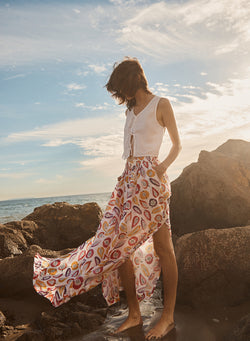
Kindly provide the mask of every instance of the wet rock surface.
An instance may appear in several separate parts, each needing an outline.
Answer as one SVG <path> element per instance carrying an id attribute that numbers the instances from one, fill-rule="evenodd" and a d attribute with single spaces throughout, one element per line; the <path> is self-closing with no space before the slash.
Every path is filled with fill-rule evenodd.
<path id="1" fill-rule="evenodd" d="M 250 313 L 248 313 L 236 322 L 231 330 L 225 335 L 224 340 L 225 341 L 242 341 L 249 340 L 250 334 Z"/>
<path id="2" fill-rule="evenodd" d="M 172 332 L 161 340 L 165 341 L 218 341 L 237 340 L 246 341 L 249 339 L 249 324 L 245 321 L 245 317 L 249 310 L 250 306 L 250 302 L 246 302 L 242 304 L 232 307 L 227 307 L 223 306 L 204 309 L 205 308 L 196 309 L 191 306 L 177 303 L 174 316 L 176 327 Z M 112 332 L 126 319 L 128 312 L 125 301 L 123 301 L 117 306 L 108 310 L 108 313 L 105 321 L 97 330 L 82 336 L 73 338 L 72 341 L 99 341 L 103 340 L 116 341 L 120 340 L 133 341 L 145 341 L 145 336 L 149 330 L 156 324 L 160 317 L 162 310 L 161 284 L 159 283 L 150 301 L 144 301 L 140 303 L 140 307 L 143 320 L 143 327 L 134 328 L 123 336 L 111 336 Z M 248 329 L 247 334 L 243 331 L 248 338 L 238 339 L 234 339 L 235 330 L 232 326 L 242 325 L 242 321 L 244 321 L 244 330 Z"/>

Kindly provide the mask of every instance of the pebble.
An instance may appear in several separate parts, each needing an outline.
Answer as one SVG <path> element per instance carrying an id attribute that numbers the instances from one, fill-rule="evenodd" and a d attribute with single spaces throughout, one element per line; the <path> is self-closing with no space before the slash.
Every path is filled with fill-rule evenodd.
<path id="1" fill-rule="evenodd" d="M 217 323 L 221 322 L 220 321 L 219 319 L 214 318 L 211 320 Z"/>

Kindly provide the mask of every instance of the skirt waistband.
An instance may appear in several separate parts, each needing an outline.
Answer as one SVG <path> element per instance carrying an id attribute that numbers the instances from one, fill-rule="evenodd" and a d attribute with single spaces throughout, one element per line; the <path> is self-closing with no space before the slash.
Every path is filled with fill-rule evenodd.
<path id="1" fill-rule="evenodd" d="M 150 163 L 148 164 L 155 165 L 156 165 L 160 163 L 157 156 L 137 156 L 130 160 L 127 159 L 125 166 L 124 171 L 127 169 L 128 170 L 134 170 L 140 167 L 141 167 L 142 163 L 146 161 Z"/>
<path id="2" fill-rule="evenodd" d="M 158 157 L 156 156 L 136 156 L 131 159 L 127 159 L 126 163 L 129 164 L 134 164 L 139 162 L 139 163 L 143 161 L 143 160 L 152 161 L 158 160 Z"/>

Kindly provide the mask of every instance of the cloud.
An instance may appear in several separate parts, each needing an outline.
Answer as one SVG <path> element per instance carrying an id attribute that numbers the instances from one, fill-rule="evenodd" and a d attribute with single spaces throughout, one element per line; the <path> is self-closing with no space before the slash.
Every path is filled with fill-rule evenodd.
<path id="1" fill-rule="evenodd" d="M 165 64 L 189 59 L 211 60 L 220 58 L 227 54 L 227 57 L 232 61 L 236 56 L 242 60 L 246 60 L 250 41 L 250 9 L 248 0 L 223 0 L 219 1 L 215 0 L 193 0 L 181 4 L 177 3 L 161 1 L 142 8 L 123 22 L 117 42 L 128 47 L 132 47 L 139 52 L 148 55 Z"/>
<path id="2" fill-rule="evenodd" d="M 121 155 L 109 155 L 107 152 L 107 155 L 103 156 L 93 157 L 90 159 L 80 161 L 80 165 L 79 169 L 95 171 L 98 175 L 107 176 L 108 176 L 114 179 L 120 174 L 122 170 L 121 167 L 124 160 L 122 162 L 121 157 Z"/>
<path id="3" fill-rule="evenodd" d="M 250 103 L 249 99 L 250 87 L 250 69 L 247 68 L 245 78 L 241 79 L 233 78 L 219 84 L 211 82 L 206 82 L 208 89 L 200 91 L 199 87 L 196 92 L 186 86 L 184 94 L 176 93 L 171 92 L 173 101 L 173 105 L 182 139 L 188 139 L 194 137 L 201 137 L 212 135 L 221 132 L 222 135 L 231 129 L 236 129 L 249 123 L 249 119 Z M 164 91 L 164 85 L 160 84 L 160 95 L 169 98 L 168 91 Z M 184 101 L 188 98 L 188 102 Z M 157 85 L 155 88 L 158 91 Z"/>
<path id="4" fill-rule="evenodd" d="M 106 102 L 102 103 L 104 104 L 90 105 L 86 105 L 85 103 L 81 102 L 77 103 L 75 103 L 75 107 L 78 107 L 87 109 L 92 111 L 103 110 L 112 109 L 112 111 L 115 106 Z"/>
<path id="5" fill-rule="evenodd" d="M 103 135 L 99 137 L 90 137 L 83 139 L 82 140 L 78 142 L 78 145 L 84 149 L 84 155 L 99 156 L 105 156 L 103 157 L 112 156 L 119 156 L 122 154 L 123 138 L 123 134 L 120 132 L 116 134 Z"/>
<path id="6" fill-rule="evenodd" d="M 92 71 L 93 69 L 95 73 L 98 73 L 96 74 L 102 73 L 102 72 L 107 70 L 105 66 L 104 65 L 100 65 L 90 64 L 87 66 L 92 69 Z"/>
<path id="7" fill-rule="evenodd" d="M 85 118 L 81 119 L 69 120 L 64 121 L 54 124 L 43 126 L 40 128 L 36 128 L 32 130 L 23 131 L 10 134 L 2 140 L 7 143 L 16 143 L 20 141 L 30 141 L 34 140 L 41 141 L 47 141 L 42 145 L 47 146 L 59 146 L 68 143 L 73 143 L 77 145 L 80 145 L 83 138 L 90 137 L 98 137 L 106 135 L 120 134 L 123 134 L 123 126 L 125 119 L 124 113 L 115 113 L 111 115 L 106 115 L 99 117 Z"/>
<path id="8" fill-rule="evenodd" d="M 56 174 L 55 179 L 50 179 L 40 178 L 36 180 L 35 179 L 35 183 L 44 184 L 50 184 L 62 182 L 60 181 L 65 179 L 64 178 L 62 175 L 57 175 Z"/>
<path id="9" fill-rule="evenodd" d="M 35 173 L 27 172 L 19 172 L 17 173 L 0 173 L 0 178 L 13 179 L 19 179 L 29 177 Z"/>
<path id="10" fill-rule="evenodd" d="M 140 4 L 148 4 L 151 2 L 148 0 L 149 1 L 145 0 L 109 0 L 110 2 L 111 3 L 117 6 L 121 6 L 123 7 L 128 6 L 132 6 Z"/>
<path id="11" fill-rule="evenodd" d="M 1 7 L 0 17 L 1 25 L 0 41 L 1 40 L 0 66 L 13 65 L 26 65 L 32 63 L 51 62 L 63 62 L 86 63 L 94 66 L 93 55 L 103 57 L 110 54 L 110 49 L 113 39 L 108 33 L 113 30 L 110 27 L 110 3 L 103 6 L 86 3 L 78 6 L 77 10 L 72 8 L 72 4 L 59 3 L 30 3 L 22 4 L 14 3 L 8 8 Z M 99 71 L 104 66 L 101 66 L 95 70 Z"/>
<path id="12" fill-rule="evenodd" d="M 113 55 L 114 51 L 129 50 L 131 54 L 142 54 L 164 64 L 192 59 L 205 61 L 210 60 L 222 59 L 227 55 L 228 63 L 238 57 L 238 63 L 247 59 L 250 41 L 250 9 L 248 0 L 192 0 L 180 3 L 161 1 L 124 1 L 115 0 L 98 5 L 93 2 L 78 5 L 77 9 L 68 4 L 62 3 L 60 5 L 52 3 L 21 5 L 13 4 L 9 7 L 2 7 L 0 18 L 2 25 L 0 37 L 2 41 L 0 59 L 0 65 L 16 65 L 49 61 L 86 63 L 94 72 L 101 73 L 106 71 L 106 66 L 95 62 L 100 58 L 104 59 Z"/>
<path id="13" fill-rule="evenodd" d="M 87 85 L 82 85 L 75 83 L 71 83 L 67 85 L 66 86 L 69 91 L 76 90 L 81 90 L 87 87 L 85 86 Z"/>
<path id="14" fill-rule="evenodd" d="M 5 80 L 9 80 L 18 78 L 22 78 L 26 76 L 26 74 L 15 74 L 17 75 L 10 76 L 6 78 L 3 79 Z"/>

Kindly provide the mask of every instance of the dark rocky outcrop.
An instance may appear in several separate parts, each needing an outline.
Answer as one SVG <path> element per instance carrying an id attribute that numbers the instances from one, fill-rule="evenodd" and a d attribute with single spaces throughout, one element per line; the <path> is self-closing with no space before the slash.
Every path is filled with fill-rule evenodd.
<path id="1" fill-rule="evenodd" d="M 211 152 L 202 150 L 197 161 L 184 168 L 180 176 L 171 183 L 172 193 L 170 205 L 170 218 L 173 228 L 173 233 L 180 236 L 186 233 L 197 231 L 210 228 L 224 228 L 238 226 L 245 226 L 250 224 L 250 142 L 242 140 L 229 140 Z"/>
<path id="2" fill-rule="evenodd" d="M 229 306 L 239 304 L 250 299 L 250 265 L 249 261 L 250 249 L 250 226 L 222 229 L 210 229 L 186 234 L 178 238 L 175 249 L 178 266 L 179 277 L 177 298 L 179 302 L 185 303 L 191 305 L 196 308 L 207 305 L 212 306 Z"/>
<path id="3" fill-rule="evenodd" d="M 33 262 L 35 253 L 39 252 L 38 253 L 46 257 L 57 257 L 68 252 L 73 249 L 67 249 L 59 251 L 54 251 L 43 249 L 37 245 L 33 245 L 17 257 L 6 257 L 0 261 L 0 271 L 1 275 L 0 286 L 0 297 L 6 297 L 16 295 L 29 295 L 34 290 L 33 287 L 32 277 L 33 275 Z"/>
<path id="4" fill-rule="evenodd" d="M 186 167 L 178 179 L 171 183 L 172 193 L 170 206 L 173 240 L 178 266 L 178 280 L 177 303 L 186 304 L 193 308 L 233 306 L 249 300 L 250 278 L 249 256 L 250 252 L 250 197 L 249 193 L 250 173 L 249 142 L 238 140 L 229 140 L 213 152 L 201 151 L 198 162 Z M 49 300 L 37 294 L 33 287 L 33 258 L 36 252 L 46 257 L 57 257 L 69 252 L 94 235 L 102 217 L 102 211 L 95 202 L 82 205 L 70 205 L 64 201 L 40 206 L 20 221 L 13 221 L 0 225 L 0 336 L 15 335 L 17 340 L 61 340 L 86 333 L 102 324 L 108 310 L 102 294 L 100 285 L 86 293 L 74 297 L 68 302 L 56 308 L 52 306 Z M 249 319 L 245 319 L 230 335 L 245 335 Z M 239 338 L 234 340 L 244 340 Z"/>
<path id="5" fill-rule="evenodd" d="M 46 204 L 34 209 L 34 212 L 22 219 L 22 221 L 34 221 L 40 228 L 34 231 L 34 237 L 39 241 L 39 245 L 43 248 L 54 250 L 59 250 L 71 247 L 77 247 L 85 241 L 94 235 L 102 217 L 102 211 L 98 204 L 94 203 L 87 203 L 83 205 L 72 205 L 65 202 L 57 202 L 53 204 Z"/>
<path id="6" fill-rule="evenodd" d="M 98 204 L 94 203 L 87 203 L 83 205 L 73 205 L 63 202 L 57 202 L 53 204 L 46 204 L 39 207 L 35 208 L 33 212 L 19 221 L 12 221 L 4 224 L 0 224 L 0 259 L 6 257 L 20 255 L 30 246 L 34 244 L 39 246 L 44 249 L 59 250 L 77 247 L 94 235 L 102 216 L 102 211 Z"/>
<path id="7" fill-rule="evenodd" d="M 16 335 L 16 340 L 47 340 L 61 340 L 70 337 L 84 334 L 94 329 L 102 323 L 107 311 L 107 304 L 103 297 L 100 285 L 86 293 L 73 297 L 70 301 L 57 308 L 53 307 L 49 300 L 37 294 L 33 287 L 33 266 L 34 256 L 37 252 L 41 255 L 47 257 L 57 257 L 69 252 L 89 238 L 94 235 L 102 216 L 102 211 L 96 203 L 89 203 L 82 205 L 73 205 L 58 202 L 51 205 L 44 205 L 35 209 L 32 213 L 20 221 L 13 221 L 0 225 L 0 271 L 1 275 L 0 282 L 0 306 L 5 308 L 0 313 L 0 336 L 5 338 L 9 335 Z M 23 302 L 21 315 L 17 307 L 19 300 Z M 11 302 L 16 300 L 15 307 Z M 22 314 L 26 316 L 23 321 Z M 25 323 L 28 319 L 29 323 Z"/>

